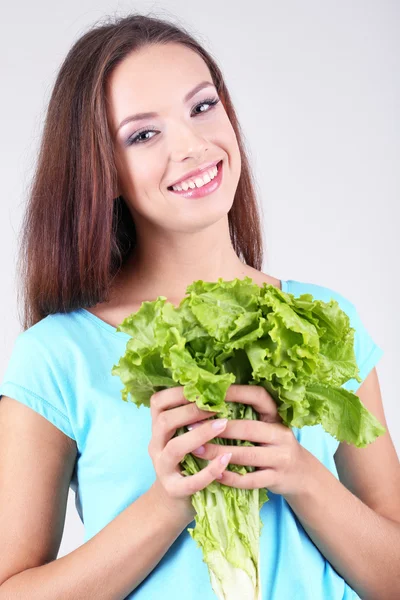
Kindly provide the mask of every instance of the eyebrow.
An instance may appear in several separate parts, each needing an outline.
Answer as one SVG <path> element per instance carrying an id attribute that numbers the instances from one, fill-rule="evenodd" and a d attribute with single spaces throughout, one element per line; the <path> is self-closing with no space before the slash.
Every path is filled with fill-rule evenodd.
<path id="1" fill-rule="evenodd" d="M 140 120 L 148 118 L 154 118 L 160 115 L 155 112 L 143 112 L 128 116 L 122 120 L 118 127 L 116 133 L 122 127 L 129 122 L 134 121 Z M 206 87 L 210 86 L 214 86 L 214 84 L 208 81 L 203 81 L 197 85 L 190 91 L 186 94 L 184 98 L 184 102 L 188 102 L 197 92 Z"/>

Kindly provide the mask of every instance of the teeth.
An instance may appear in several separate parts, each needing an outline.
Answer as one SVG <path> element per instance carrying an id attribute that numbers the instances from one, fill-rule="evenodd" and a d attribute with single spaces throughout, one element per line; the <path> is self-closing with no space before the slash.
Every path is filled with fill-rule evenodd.
<path id="1" fill-rule="evenodd" d="M 197 177 L 194 179 L 189 179 L 184 181 L 179 184 L 172 186 L 172 189 L 176 191 L 183 191 L 181 190 L 187 191 L 188 188 L 194 189 L 195 187 L 199 188 L 208 183 L 217 175 L 218 169 L 216 165 L 214 167 L 205 172 L 201 177 Z"/>

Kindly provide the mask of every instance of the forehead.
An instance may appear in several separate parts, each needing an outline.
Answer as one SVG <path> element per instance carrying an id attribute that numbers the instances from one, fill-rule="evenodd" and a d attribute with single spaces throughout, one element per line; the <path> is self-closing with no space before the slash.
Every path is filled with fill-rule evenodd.
<path id="1" fill-rule="evenodd" d="M 150 45 L 130 54 L 114 69 L 109 78 L 107 88 L 108 104 L 111 118 L 114 125 L 133 112 L 155 111 L 161 113 L 163 108 L 182 101 L 185 94 L 197 84 L 203 80 L 212 80 L 208 67 L 200 55 L 183 45 L 170 43 L 163 45 Z"/>

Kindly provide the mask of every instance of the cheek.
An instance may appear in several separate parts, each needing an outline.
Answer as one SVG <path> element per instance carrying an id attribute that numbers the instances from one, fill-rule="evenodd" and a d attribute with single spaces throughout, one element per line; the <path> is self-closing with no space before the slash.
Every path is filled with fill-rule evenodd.
<path id="1" fill-rule="evenodd" d="M 155 195 L 157 189 L 161 189 L 161 184 L 164 174 L 163 160 L 155 159 L 149 152 L 145 158 L 139 160 L 135 156 L 135 160 L 128 158 L 121 172 L 121 176 L 123 179 L 125 189 L 128 194 L 138 198 L 141 196 Z"/>

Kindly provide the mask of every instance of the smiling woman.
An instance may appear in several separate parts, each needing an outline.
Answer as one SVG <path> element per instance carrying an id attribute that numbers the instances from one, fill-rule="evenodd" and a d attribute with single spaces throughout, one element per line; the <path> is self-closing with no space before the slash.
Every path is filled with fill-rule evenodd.
<path id="1" fill-rule="evenodd" d="M 229 485 L 231 472 L 221 476 L 228 464 L 213 456 L 195 477 L 178 478 L 177 466 L 184 456 L 224 434 L 209 423 L 175 437 L 177 429 L 209 418 L 211 414 L 186 401 L 179 386 L 164 391 L 167 375 L 155 354 L 151 328 L 155 320 L 148 304 L 161 296 L 178 305 L 192 281 L 250 279 L 259 286 L 269 284 L 275 302 L 301 295 L 304 314 L 310 297 L 328 302 L 336 298 L 356 328 L 356 359 L 364 379 L 382 354 L 364 328 L 353 305 L 332 289 L 292 280 L 282 281 L 262 272 L 263 248 L 259 209 L 239 123 L 218 63 L 186 30 L 161 19 L 134 14 L 91 29 L 73 44 L 59 70 L 49 103 L 36 170 L 22 228 L 20 262 L 24 306 L 23 331 L 16 340 L 0 393 L 0 598 L 100 598 L 147 600 L 151 598 L 211 600 L 215 597 L 203 555 L 186 531 L 194 516 L 191 497 L 196 485 Z M 355 524 L 353 561 L 338 561 L 342 540 L 329 546 L 331 533 L 319 521 L 317 529 L 326 533 L 314 545 L 297 517 L 323 504 L 337 511 L 344 505 L 319 494 L 317 482 L 329 480 L 332 491 L 349 503 L 334 466 L 335 440 L 316 427 L 287 432 L 281 424 L 245 419 L 246 430 L 280 431 L 280 448 L 261 447 L 266 474 L 272 473 L 271 458 L 284 470 L 290 456 L 313 456 L 313 461 L 300 461 L 318 501 L 296 492 L 292 511 L 279 484 L 262 510 L 263 532 L 260 538 L 260 565 L 241 560 L 230 574 L 229 586 L 244 600 L 237 584 L 261 572 L 262 600 L 326 598 L 352 600 L 357 597 L 347 580 L 358 582 L 360 573 L 371 572 L 376 581 L 375 551 L 369 554 L 368 569 L 361 565 L 362 520 L 335 512 L 339 525 L 350 519 Z M 117 326 L 141 307 L 142 329 L 134 331 L 133 364 L 150 345 L 148 369 L 158 379 L 149 412 L 121 400 L 120 384 L 111 371 L 131 338 Z M 190 338 L 194 355 L 202 344 L 201 367 L 210 381 L 215 370 L 215 347 L 207 345 L 194 316 L 182 311 L 177 321 L 167 305 L 162 336 L 177 341 L 171 352 L 177 362 Z M 279 349 L 289 340 L 296 341 L 290 358 L 300 366 L 307 362 L 307 351 L 298 343 L 299 331 L 278 335 L 288 314 L 284 309 L 277 328 L 266 313 L 259 326 L 272 329 L 277 350 L 279 375 L 286 380 L 293 401 L 305 390 L 292 384 Z M 84 545 L 57 560 L 69 487 L 76 493 L 76 507 L 85 527 Z M 245 294 L 239 322 L 250 338 L 253 332 L 248 325 L 249 299 Z M 221 552 L 243 559 L 243 553 L 227 544 L 226 532 L 221 526 Z M 267 398 L 248 386 L 256 408 Z M 338 330 L 350 336 L 349 322 L 344 318 Z M 264 357 L 270 351 L 267 344 L 257 350 Z M 143 388 L 148 392 L 150 378 L 142 377 Z M 390 571 L 382 586 L 395 581 Z M 232 421 L 226 429 L 227 438 L 236 425 Z M 314 521 L 307 517 L 304 523 L 311 531 Z M 256 476 L 245 484 L 257 487 Z M 241 304 L 232 290 L 234 305 Z M 212 514 L 213 502 L 205 509 Z"/>

